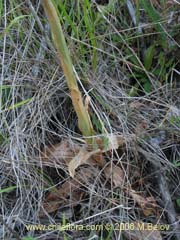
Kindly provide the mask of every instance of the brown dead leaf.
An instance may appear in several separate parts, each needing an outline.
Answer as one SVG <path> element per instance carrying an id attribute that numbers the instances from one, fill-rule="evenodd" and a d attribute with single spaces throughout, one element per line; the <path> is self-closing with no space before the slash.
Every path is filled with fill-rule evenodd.
<path id="1" fill-rule="evenodd" d="M 97 137 L 96 142 L 98 149 L 94 150 L 93 150 L 91 145 L 83 145 L 83 147 L 75 143 L 71 143 L 67 140 L 63 140 L 59 143 L 52 146 L 47 146 L 44 150 L 41 155 L 42 162 L 47 165 L 56 163 L 59 164 L 64 164 L 69 167 L 68 168 L 71 177 L 74 177 L 75 171 L 79 166 L 83 164 L 98 165 L 102 167 L 105 165 L 105 161 L 102 153 L 117 149 L 125 143 L 125 141 L 129 140 L 129 136 L 124 137 L 123 135 L 107 134 L 106 137 L 108 139 L 107 144 L 104 149 L 104 147 L 103 138 L 98 138 Z"/>
<path id="2" fill-rule="evenodd" d="M 106 147 L 107 148 L 103 150 L 103 143 L 101 138 L 98 138 L 96 142 L 97 143 L 99 148 L 95 150 L 91 150 L 91 146 L 85 146 L 81 148 L 76 156 L 72 159 L 68 165 L 68 169 L 71 177 L 74 177 L 76 169 L 83 164 L 88 164 L 92 165 L 94 164 L 98 165 L 102 167 L 105 165 L 105 161 L 102 154 L 104 152 L 117 149 L 125 143 L 125 136 L 110 134 L 106 136 L 108 139 L 108 143 Z M 122 169 L 116 166 L 113 172 L 114 177 L 113 178 L 114 185 L 117 186 L 122 182 L 123 174 L 123 173 Z M 108 171 L 108 167 L 105 171 L 107 176 L 109 169 Z"/>
<path id="3" fill-rule="evenodd" d="M 154 197 L 150 196 L 152 197 L 144 197 L 137 193 L 136 191 L 132 190 L 128 190 L 129 194 L 137 204 L 141 207 L 143 212 L 145 216 L 149 216 L 153 214 L 157 214 L 157 204 L 154 198 Z"/>
<path id="4" fill-rule="evenodd" d="M 68 140 L 62 140 L 61 142 L 52 146 L 49 146 L 45 147 L 45 148 L 41 154 L 41 158 L 43 162 L 48 164 L 49 163 L 61 163 L 68 164 L 73 157 L 77 154 L 80 148 L 77 144 L 73 143 L 74 144 L 70 144 Z"/>
<path id="5" fill-rule="evenodd" d="M 85 166 L 81 166 L 81 169 L 80 167 L 76 174 L 76 178 L 74 179 L 77 179 L 83 186 L 87 186 L 89 189 L 89 186 L 93 183 L 95 178 L 96 178 L 99 173 L 99 169 L 93 166 L 94 165 L 89 165 L 88 167 L 84 165 Z"/>
<path id="6" fill-rule="evenodd" d="M 124 174 L 123 170 L 119 167 L 113 164 L 111 166 L 111 164 L 107 166 L 104 170 L 105 175 L 107 179 L 112 179 L 112 181 L 115 187 L 122 186 L 123 186 L 124 182 Z"/>
<path id="7" fill-rule="evenodd" d="M 81 148 L 79 152 L 70 162 L 68 166 L 68 169 L 71 177 L 74 177 L 75 171 L 80 165 L 85 164 L 91 164 L 91 161 L 88 162 L 89 159 L 94 155 L 100 152 L 100 149 L 99 149 L 89 152 L 84 148 Z"/>
<path id="8" fill-rule="evenodd" d="M 91 164 L 93 165 L 97 165 L 101 167 L 103 167 L 105 164 L 106 163 L 102 153 L 102 151 L 101 151 L 97 153 L 92 156 L 90 160 L 89 158 L 89 162 L 93 163 Z"/>
<path id="9" fill-rule="evenodd" d="M 40 216 L 44 216 L 44 212 L 43 209 L 47 210 L 45 211 L 49 213 L 50 213 L 54 212 L 59 209 L 60 205 L 63 203 L 71 200 L 71 204 L 74 205 L 75 205 L 82 199 L 83 193 L 83 192 L 80 187 L 81 187 L 81 184 L 77 181 L 74 179 L 72 179 L 65 182 L 60 186 L 53 191 L 48 194 L 45 199 L 43 204 L 43 208 L 40 212 L 39 214 Z"/>
<path id="10" fill-rule="evenodd" d="M 52 201 L 48 202 L 44 202 L 43 204 L 43 208 L 40 210 L 39 215 L 41 217 L 43 217 L 45 215 L 45 211 L 48 213 L 52 213 L 58 210 L 59 207 L 61 202 L 59 201 Z"/>
<path id="11" fill-rule="evenodd" d="M 139 111 L 140 108 L 146 106 L 144 104 L 138 101 L 133 101 L 135 102 L 130 103 L 130 108 L 134 109 L 138 109 Z"/>
<path id="12" fill-rule="evenodd" d="M 71 177 L 74 177 L 76 169 L 80 166 L 84 164 L 90 164 L 91 167 L 95 164 L 102 167 L 106 164 L 102 154 L 102 149 L 99 148 L 95 150 L 90 150 L 88 144 L 81 147 L 76 144 L 70 144 L 68 140 L 64 140 L 60 143 L 50 147 L 46 147 L 43 152 L 41 156 L 42 160 L 47 163 L 62 163 L 67 165 Z M 47 195 L 43 204 L 43 208 L 49 213 L 56 211 L 62 203 L 66 202 L 71 200 L 71 205 L 76 204 L 83 198 L 84 192 L 81 188 L 80 182 L 84 182 L 81 178 L 81 174 L 78 173 L 77 176 L 79 180 L 73 179 L 66 181 L 62 185 L 51 192 Z M 124 175 L 122 170 L 119 166 L 112 165 L 112 170 L 110 166 L 105 168 L 105 173 L 107 178 L 112 176 L 115 187 L 119 186 L 123 183 Z M 116 149 L 125 142 L 125 138 L 122 136 L 108 135 L 109 142 L 106 151 L 113 150 L 111 149 Z M 88 171 L 83 170 L 83 179 L 87 179 L 86 180 L 85 184 L 89 184 L 88 183 L 94 174 Z M 40 214 L 41 217 L 44 213 L 42 210 Z"/>
<path id="13" fill-rule="evenodd" d="M 57 191 L 52 192 L 48 195 L 46 199 L 47 201 L 57 199 L 62 199 L 66 200 L 67 197 L 74 192 L 79 190 L 81 185 L 80 184 L 79 182 L 74 179 L 70 179 L 72 180 L 68 180 L 65 182 L 59 187 L 58 187 Z"/>
<path id="14" fill-rule="evenodd" d="M 137 222 L 136 222 L 132 224 L 132 231 L 131 229 L 127 230 L 124 231 L 125 235 L 128 239 L 135 240 L 162 240 L 161 234 L 160 231 L 153 229 L 152 230 L 153 226 L 151 223 Z"/>

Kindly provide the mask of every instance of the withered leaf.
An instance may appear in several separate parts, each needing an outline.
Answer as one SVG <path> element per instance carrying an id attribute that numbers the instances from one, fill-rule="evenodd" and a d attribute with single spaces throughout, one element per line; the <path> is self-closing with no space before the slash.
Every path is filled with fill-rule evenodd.
<path id="1" fill-rule="evenodd" d="M 135 109 L 141 109 L 139 108 L 146 106 L 144 104 L 138 101 L 135 101 L 130 104 L 130 108 Z"/>
<path id="2" fill-rule="evenodd" d="M 78 145 L 79 144 L 72 143 L 74 144 L 70 144 L 68 140 L 62 140 L 60 143 L 56 144 L 52 145 L 54 146 L 49 146 L 45 147 L 45 148 L 41 154 L 41 158 L 43 162 L 48 164 L 49 163 L 57 163 L 61 164 L 63 163 L 68 164 L 73 157 L 77 154 L 80 148 Z"/>
<path id="3" fill-rule="evenodd" d="M 88 162 L 89 158 L 96 154 L 100 152 L 100 149 L 99 149 L 89 152 L 84 148 L 81 148 L 79 152 L 70 162 L 68 166 L 68 169 L 71 177 L 74 177 L 75 171 L 80 165 L 85 164 L 91 164 L 91 161 Z"/>
<path id="4" fill-rule="evenodd" d="M 115 187 L 122 186 L 123 186 L 124 182 L 124 173 L 122 169 L 118 166 L 117 166 L 114 164 L 109 164 L 104 170 L 105 175 L 107 179 L 112 179 L 112 181 Z"/>
<path id="5" fill-rule="evenodd" d="M 57 191 L 54 191 L 50 193 L 49 194 L 46 199 L 48 201 L 53 199 L 54 201 L 54 198 L 63 199 L 65 200 L 68 196 L 74 192 L 74 191 L 79 190 L 80 186 L 81 186 L 79 182 L 74 179 L 70 179 L 72 180 L 68 180 L 62 184 L 62 185 L 57 188 Z"/>
<path id="6" fill-rule="evenodd" d="M 76 204 L 82 197 L 83 192 L 80 188 L 81 184 L 77 181 L 74 179 L 70 179 L 72 180 L 68 180 L 65 182 L 54 191 L 50 192 L 46 197 L 43 204 L 43 208 L 47 211 L 46 212 L 50 213 L 54 212 L 59 209 L 60 205 L 65 202 L 70 198 L 71 200 L 71 204 Z M 39 214 L 41 216 L 45 215 L 44 214 L 44 212 L 42 209 Z"/>
<path id="7" fill-rule="evenodd" d="M 137 193 L 135 190 L 130 189 L 128 190 L 129 194 L 137 204 L 141 207 L 143 212 L 145 216 L 148 216 L 153 214 L 157 214 L 157 204 L 154 198 L 154 197 L 150 196 L 152 197 L 144 197 Z"/>
<path id="8" fill-rule="evenodd" d="M 102 167 L 105 165 L 105 161 L 103 157 L 102 153 L 105 152 L 112 150 L 118 149 L 119 146 L 123 145 L 128 138 L 129 137 L 125 138 L 125 137 L 121 135 L 107 134 L 106 137 L 108 141 L 107 142 L 105 147 L 105 149 L 103 145 L 103 141 L 101 138 L 97 138 L 97 142 L 96 142 L 98 150 L 90 149 L 93 147 L 86 144 L 82 146 L 77 145 L 79 144 L 73 143 L 70 144 L 70 142 L 66 140 L 62 140 L 59 144 L 56 144 L 50 147 L 47 146 L 44 150 L 41 155 L 42 162 L 47 165 L 50 164 L 51 166 L 56 163 L 59 164 L 64 164 L 69 167 L 68 168 L 71 177 L 74 177 L 75 171 L 80 165 L 85 164 L 98 165 Z"/>
<path id="9" fill-rule="evenodd" d="M 45 214 L 44 210 L 43 210 L 44 208 L 47 213 L 52 213 L 56 211 L 56 209 L 57 211 L 61 202 L 59 201 L 51 201 L 47 202 L 44 202 L 43 205 L 43 209 L 42 209 L 40 210 L 39 215 L 41 217 L 43 217 Z"/>

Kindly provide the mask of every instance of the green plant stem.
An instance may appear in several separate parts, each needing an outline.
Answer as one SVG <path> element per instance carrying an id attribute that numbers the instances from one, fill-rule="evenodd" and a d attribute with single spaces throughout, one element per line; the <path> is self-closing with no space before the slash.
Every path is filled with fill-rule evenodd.
<path id="1" fill-rule="evenodd" d="M 82 96 L 80 91 L 79 90 L 77 82 L 75 75 L 73 71 L 73 66 L 68 48 L 65 39 L 56 9 L 51 0 L 42 0 L 42 3 L 49 22 L 51 29 L 52 36 L 55 47 L 57 50 L 60 61 L 64 74 L 66 78 L 67 82 L 71 95 L 73 106 L 75 110 L 78 117 L 78 126 L 83 135 L 87 137 L 92 136 L 94 135 L 94 131 L 92 125 L 89 114 L 83 102 Z M 92 143 L 93 139 L 91 138 L 87 138 L 87 143 Z"/>

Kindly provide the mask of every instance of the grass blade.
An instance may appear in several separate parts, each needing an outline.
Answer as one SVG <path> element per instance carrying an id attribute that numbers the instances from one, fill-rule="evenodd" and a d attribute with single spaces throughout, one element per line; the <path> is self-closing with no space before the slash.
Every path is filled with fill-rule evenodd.
<path id="1" fill-rule="evenodd" d="M 12 186 L 2 189 L 0 189 L 0 194 L 4 193 L 8 193 L 12 191 L 18 187 L 16 186 Z"/>

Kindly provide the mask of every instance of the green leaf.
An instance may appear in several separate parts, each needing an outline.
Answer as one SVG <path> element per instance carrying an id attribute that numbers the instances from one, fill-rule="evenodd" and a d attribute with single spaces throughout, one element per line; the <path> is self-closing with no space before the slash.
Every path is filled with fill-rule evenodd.
<path id="1" fill-rule="evenodd" d="M 161 73 L 161 69 L 159 68 L 155 69 L 152 71 L 153 74 L 157 76 Z"/>
<path id="2" fill-rule="evenodd" d="M 153 6 L 151 3 L 151 1 L 147 0 L 141 0 L 141 2 L 143 6 L 145 11 L 149 16 L 153 22 L 154 24 L 154 26 L 157 32 L 160 32 L 160 36 L 162 40 L 161 43 L 161 45 L 165 47 L 167 43 L 165 42 L 167 41 L 165 41 L 167 37 L 166 38 L 166 34 L 163 27 L 162 27 L 161 23 L 159 23 L 161 19 L 161 17 L 159 13 Z"/>
<path id="3" fill-rule="evenodd" d="M 161 52 L 159 55 L 158 60 L 158 64 L 162 67 L 160 68 L 164 68 L 166 60 L 165 59 L 164 53 Z"/>
<path id="4" fill-rule="evenodd" d="M 3 4 L 2 0 L 0 0 L 0 24 L 1 22 L 2 15 L 3 9 Z"/>
<path id="5" fill-rule="evenodd" d="M 147 71 L 149 71 L 152 65 L 153 59 L 155 52 L 155 47 L 156 46 L 152 45 L 146 50 L 144 58 L 144 65 Z"/>
<path id="6" fill-rule="evenodd" d="M 12 88 L 12 86 L 10 85 L 3 85 L 1 86 L 0 87 L 0 91 L 3 90 Z"/>
<path id="7" fill-rule="evenodd" d="M 171 116 L 169 120 L 172 125 L 177 125 L 175 126 L 180 127 L 180 116 Z"/>
<path id="8" fill-rule="evenodd" d="M 1 110 L 4 109 L 8 102 L 10 101 L 11 97 L 11 87 L 7 85 L 2 85 L 0 88 L 0 96 L 1 106 Z"/>
<path id="9" fill-rule="evenodd" d="M 132 86 L 128 94 L 130 97 L 133 97 L 138 95 L 138 85 L 136 82 L 135 86 Z"/>
<path id="10" fill-rule="evenodd" d="M 126 59 L 129 60 L 134 64 L 138 66 L 139 66 L 139 63 L 135 55 L 131 54 L 129 55 L 128 56 Z M 129 48 L 128 51 L 125 52 L 129 52 Z"/>
<path id="11" fill-rule="evenodd" d="M 91 93 L 102 106 L 103 108 L 111 111 L 111 109 L 109 105 L 107 104 L 105 100 L 104 101 L 102 97 L 101 97 L 93 91 Z"/>
<path id="12" fill-rule="evenodd" d="M 108 137 L 104 137 L 102 138 L 103 142 L 103 150 L 106 150 L 108 148 L 109 144 L 109 138 Z"/>
<path id="13" fill-rule="evenodd" d="M 0 194 L 5 193 L 11 192 L 12 191 L 18 187 L 16 186 L 12 186 L 2 189 L 0 189 Z"/>
<path id="14" fill-rule="evenodd" d="M 150 93 L 152 88 L 151 84 L 148 80 L 143 86 L 144 89 L 146 93 Z"/>
<path id="15" fill-rule="evenodd" d="M 176 167 L 180 167 L 180 161 L 176 160 L 174 161 L 173 162 L 174 166 Z"/>
<path id="16" fill-rule="evenodd" d="M 177 199 L 176 200 L 177 206 L 180 207 L 180 198 L 179 198 Z"/>
<path id="17" fill-rule="evenodd" d="M 98 120 L 100 119 L 96 119 L 98 118 L 94 115 L 96 114 L 91 113 L 92 122 L 94 126 L 100 134 L 101 132 L 102 134 L 102 123 Z"/>
<path id="18" fill-rule="evenodd" d="M 5 141 L 5 137 L 0 133 L 0 145 Z"/>
<path id="19" fill-rule="evenodd" d="M 12 20 L 8 26 L 4 29 L 3 30 L 1 34 L 0 35 L 0 41 L 1 39 L 4 35 L 4 34 L 8 33 L 10 29 L 11 29 L 13 25 L 17 24 L 19 21 L 20 20 L 24 18 L 29 17 L 29 15 L 23 15 L 19 16 Z"/>
<path id="20" fill-rule="evenodd" d="M 21 240 L 35 240 L 37 239 L 30 236 L 26 236 L 28 237 L 23 237 L 23 239 Z"/>
<path id="21" fill-rule="evenodd" d="M 144 9 L 148 14 L 151 19 L 155 22 L 155 21 L 159 21 L 160 19 L 160 15 L 155 9 L 149 0 L 141 0 L 142 6 L 143 4 Z"/>
<path id="22" fill-rule="evenodd" d="M 9 108 L 8 106 L 8 110 L 11 110 L 24 105 L 25 104 L 26 104 L 32 100 L 32 98 L 30 98 L 19 102 L 15 104 L 10 106 Z"/>

